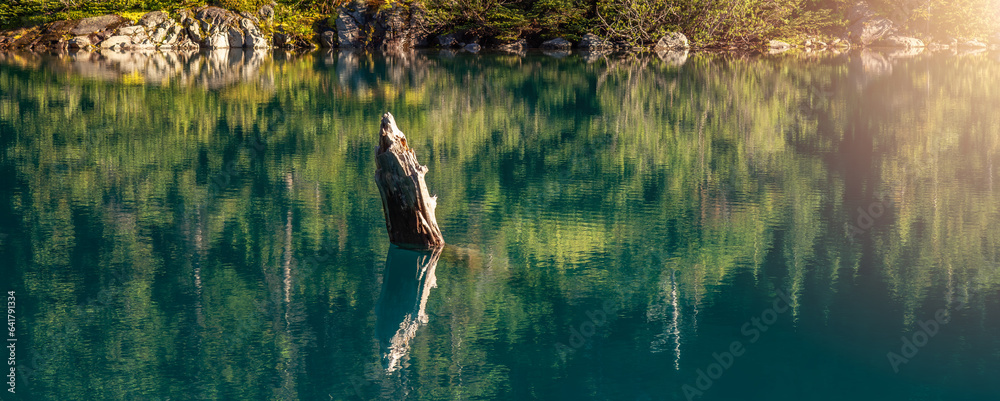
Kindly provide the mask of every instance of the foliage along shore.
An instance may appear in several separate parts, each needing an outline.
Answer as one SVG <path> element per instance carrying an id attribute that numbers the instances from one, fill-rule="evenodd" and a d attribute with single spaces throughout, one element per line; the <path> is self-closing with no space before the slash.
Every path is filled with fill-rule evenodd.
<path id="1" fill-rule="evenodd" d="M 853 2 L 846 0 L 760 0 L 714 1 L 686 0 L 501 0 L 466 1 L 450 0 L 220 0 L 211 2 L 167 0 L 16 0 L 0 5 L 0 34 L 0 48 L 51 50 L 75 48 L 146 49 L 157 48 L 297 48 L 334 47 L 388 49 L 415 47 L 460 47 L 474 52 L 485 46 L 517 52 L 532 46 L 565 51 L 573 46 L 596 51 L 613 50 L 706 48 L 782 50 L 794 46 L 818 49 L 830 47 L 986 47 L 1000 42 L 1000 33 L 996 32 L 1000 0 L 876 0 Z"/>

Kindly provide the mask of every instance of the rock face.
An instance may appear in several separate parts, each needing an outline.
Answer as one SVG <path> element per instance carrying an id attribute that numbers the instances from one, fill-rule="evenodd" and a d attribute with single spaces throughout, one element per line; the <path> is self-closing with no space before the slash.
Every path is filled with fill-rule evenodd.
<path id="1" fill-rule="evenodd" d="M 105 40 L 100 43 L 100 47 L 107 49 L 119 47 L 132 44 L 132 40 L 130 37 L 122 35 L 116 35 L 118 36 L 113 36 Z"/>
<path id="2" fill-rule="evenodd" d="M 609 50 L 613 48 L 612 43 L 594 34 L 588 33 L 582 37 L 580 42 L 577 46 L 581 49 L 593 51 L 605 50 Z"/>
<path id="3" fill-rule="evenodd" d="M 327 48 L 332 48 L 337 47 L 337 33 L 333 31 L 324 31 L 320 36 L 320 42 L 322 47 Z M 280 33 L 276 33 L 275 36 L 276 44 L 278 40 L 278 35 L 282 35 L 284 35 Z M 282 42 L 287 39 L 282 36 Z"/>
<path id="4" fill-rule="evenodd" d="M 229 44 L 228 35 L 218 32 L 211 35 L 206 39 L 201 46 L 210 49 L 229 48 Z"/>
<path id="5" fill-rule="evenodd" d="M 120 16 L 111 14 L 102 16 L 85 18 L 79 21 L 76 25 L 69 33 L 76 36 L 88 35 L 103 31 L 112 30 L 122 25 L 126 25 L 129 21 Z"/>
<path id="6" fill-rule="evenodd" d="M 688 39 L 683 33 L 677 32 L 670 32 L 658 41 L 655 47 L 656 50 L 675 50 L 686 49 L 690 48 Z"/>
<path id="7" fill-rule="evenodd" d="M 228 10 L 213 6 L 209 6 L 197 10 L 195 17 L 198 20 L 211 26 L 215 26 L 228 24 L 237 18 L 236 14 Z"/>
<path id="8" fill-rule="evenodd" d="M 147 13 L 134 23 L 118 15 L 110 15 L 74 20 L 59 21 L 39 26 L 0 33 L 0 48 L 20 48 L 33 50 L 79 48 L 90 45 L 102 48 L 140 49 L 235 48 L 270 48 L 274 44 L 283 47 L 298 47 L 311 48 L 317 46 L 308 39 L 282 31 L 279 25 L 272 30 L 261 28 L 261 21 L 274 20 L 273 3 L 255 12 L 236 13 L 222 8 L 211 6 L 179 10 L 176 16 L 159 11 Z M 353 0 L 337 9 L 334 30 L 317 35 L 316 41 L 327 47 L 364 47 L 388 50 L 395 50 L 428 45 L 427 12 L 419 3 L 391 2 L 387 4 L 371 5 L 366 0 Z M 101 43 L 115 36 L 121 36 L 106 44 Z M 477 40 L 466 41 L 475 44 Z"/>
<path id="9" fill-rule="evenodd" d="M 262 49 L 271 47 L 270 46 L 264 35 L 253 21 L 249 19 L 243 19 L 240 23 L 243 30 L 245 47 L 250 48 Z"/>
<path id="10" fill-rule="evenodd" d="M 393 3 L 388 9 L 377 12 L 373 20 L 375 39 L 379 42 L 377 46 L 384 50 L 397 50 L 414 46 L 415 41 L 419 40 L 416 34 L 419 30 L 414 28 L 423 23 L 421 14 L 411 10 L 419 10 L 416 5 L 412 5 L 408 8 L 398 3 Z"/>
<path id="11" fill-rule="evenodd" d="M 122 26 L 116 30 L 116 35 L 129 38 L 128 43 L 122 43 L 121 47 L 127 49 L 151 49 L 155 48 L 166 49 L 194 49 L 199 47 L 200 40 L 192 40 L 191 31 L 199 28 L 189 20 L 185 19 L 190 25 L 186 27 L 177 21 L 172 19 L 166 13 L 155 11 L 146 14 L 139 19 L 136 25 Z M 109 48 L 115 46 L 106 46 L 101 42 L 101 48 Z"/>
<path id="12" fill-rule="evenodd" d="M 186 29 L 189 37 L 193 42 L 197 43 L 201 43 L 204 39 L 204 35 L 203 35 L 199 24 L 195 23 L 189 24 Z"/>
<path id="13" fill-rule="evenodd" d="M 404 4 L 397 2 L 393 2 L 386 6 L 381 7 L 370 5 L 366 1 L 355 0 L 338 8 L 335 24 L 338 46 L 342 48 L 375 48 L 385 50 L 397 50 L 410 47 L 427 45 L 426 24 L 426 13 L 420 4 L 416 3 Z"/>
<path id="14" fill-rule="evenodd" d="M 543 42 L 540 48 L 548 50 L 567 50 L 571 49 L 572 45 L 570 42 L 562 38 L 556 38 Z"/>
<path id="15" fill-rule="evenodd" d="M 230 27 L 228 30 L 228 42 L 230 48 L 242 48 L 244 44 L 244 36 L 243 31 L 235 27 Z"/>
<path id="16" fill-rule="evenodd" d="M 859 1 L 849 9 L 847 17 L 849 22 L 848 32 L 851 42 L 860 44 L 866 46 L 872 44 L 895 30 L 894 24 L 887 18 L 878 16 L 865 1 Z"/>
<path id="17" fill-rule="evenodd" d="M 272 46 L 258 26 L 253 15 L 244 13 L 242 17 L 230 11 L 216 7 L 204 7 L 195 11 L 194 18 L 185 18 L 188 23 L 185 30 L 176 31 L 179 37 L 185 33 L 192 43 L 198 43 L 203 47 L 212 49 L 225 48 L 268 48 Z"/>
<path id="18" fill-rule="evenodd" d="M 341 12 L 335 22 L 336 25 L 339 47 L 356 48 L 364 47 L 364 43 L 361 40 L 361 33 L 358 27 L 356 20 L 346 12 Z"/>
<path id="19" fill-rule="evenodd" d="M 85 48 L 92 47 L 93 44 L 90 39 L 86 36 L 79 36 L 74 38 L 69 41 L 69 48 L 77 49 L 81 49 Z"/>
<path id="20" fill-rule="evenodd" d="M 878 47 L 902 49 L 921 48 L 925 47 L 925 44 L 920 40 L 915 38 L 895 35 L 888 35 L 871 44 L 872 47 Z"/>
<path id="21" fill-rule="evenodd" d="M 147 28 L 154 28 L 165 22 L 170 19 L 168 15 L 161 11 L 154 11 L 146 14 L 137 21 L 137 24 L 143 26 Z"/>

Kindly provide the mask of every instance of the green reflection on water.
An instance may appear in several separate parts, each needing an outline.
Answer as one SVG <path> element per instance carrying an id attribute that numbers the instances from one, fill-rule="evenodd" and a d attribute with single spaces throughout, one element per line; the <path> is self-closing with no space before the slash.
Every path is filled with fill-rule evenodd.
<path id="1" fill-rule="evenodd" d="M 388 56 L 344 52 L 273 56 L 228 51 L 128 57 L 2 55 L 0 67 L 0 231 L 5 282 L 20 295 L 22 390 L 30 399 L 637 399 L 684 399 L 681 389 L 741 335 L 740 325 L 766 308 L 780 288 L 790 293 L 792 308 L 707 392 L 703 399 L 981 399 L 997 395 L 991 380 L 1000 370 L 1000 341 L 996 338 L 1000 249 L 996 155 L 1000 149 L 1000 67 L 995 54 L 902 57 L 869 52 L 846 55 L 759 57 L 701 54 L 640 57 L 556 58 L 538 55 L 411 53 Z M 429 172 L 428 185 L 439 197 L 438 218 L 448 243 L 429 279 L 410 277 L 406 266 L 386 267 L 413 259 L 389 252 L 372 163 L 380 115 L 390 110 Z M 943 307 L 955 319 L 896 375 L 884 355 L 901 347 L 900 338 Z M 408 317 L 422 322 L 397 338 L 389 326 Z M 408 285 L 403 301 L 385 297 L 386 290 Z"/>

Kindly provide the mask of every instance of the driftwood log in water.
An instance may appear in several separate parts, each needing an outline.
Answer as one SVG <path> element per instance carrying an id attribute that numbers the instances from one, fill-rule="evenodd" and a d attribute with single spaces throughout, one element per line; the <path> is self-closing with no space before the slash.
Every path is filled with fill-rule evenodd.
<path id="1" fill-rule="evenodd" d="M 444 246 L 444 240 L 435 218 L 436 197 L 429 196 L 424 177 L 428 170 L 427 167 L 419 164 L 413 150 L 407 146 L 406 136 L 398 128 L 392 115 L 388 112 L 383 115 L 381 122 L 379 145 L 376 149 L 376 165 L 375 180 L 380 192 L 387 229 L 390 242 L 403 247 L 428 249 Z"/>

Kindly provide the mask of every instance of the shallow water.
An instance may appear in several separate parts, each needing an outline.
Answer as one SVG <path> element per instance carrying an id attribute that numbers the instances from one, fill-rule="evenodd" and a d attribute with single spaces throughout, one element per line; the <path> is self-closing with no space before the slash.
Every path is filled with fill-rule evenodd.
<path id="1" fill-rule="evenodd" d="M 520 55 L 419 52 L 388 56 L 346 52 L 251 54 L 223 51 L 161 54 L 0 54 L 0 266 L 4 291 L 15 291 L 17 392 L 0 398 L 42 400 L 608 399 L 619 400 L 993 400 L 1000 394 L 1000 186 L 1000 55 L 859 53 L 758 56 L 677 53 L 645 56 Z M 373 173 L 379 117 L 390 110 L 428 171 L 427 184 L 438 197 L 437 217 L 449 247 L 435 255 L 390 248 Z"/>

